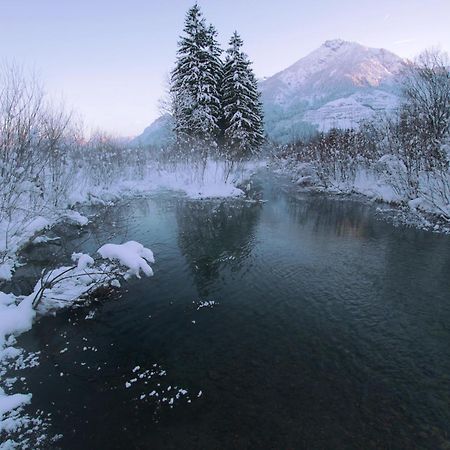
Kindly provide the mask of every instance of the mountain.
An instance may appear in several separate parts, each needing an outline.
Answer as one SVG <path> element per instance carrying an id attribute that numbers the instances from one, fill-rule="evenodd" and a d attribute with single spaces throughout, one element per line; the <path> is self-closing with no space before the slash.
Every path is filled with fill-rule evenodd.
<path id="1" fill-rule="evenodd" d="M 173 136 L 172 127 L 173 129 L 173 121 L 171 115 L 166 113 L 159 117 L 138 136 L 130 142 L 130 146 L 152 146 L 157 147 L 167 145 L 172 140 Z"/>
<path id="2" fill-rule="evenodd" d="M 398 104 L 397 90 L 395 82 L 405 62 L 401 58 L 386 50 L 366 47 L 357 43 L 338 40 L 327 41 L 317 49 L 284 70 L 260 82 L 266 121 L 266 131 L 271 138 L 285 142 L 315 130 L 327 130 L 333 127 L 355 127 L 361 119 L 370 117 L 377 111 L 390 111 Z"/>
<path id="3" fill-rule="evenodd" d="M 404 61 L 396 55 L 384 49 L 370 48 L 357 43 L 338 39 L 327 41 L 317 49 L 284 70 L 259 82 L 265 114 L 265 127 L 269 138 L 282 143 L 319 131 L 325 131 L 333 127 L 357 127 L 361 120 L 372 116 L 377 112 L 388 112 L 395 108 L 398 103 L 398 91 L 396 80 L 404 65 Z M 162 145 L 171 138 L 171 119 L 169 115 L 164 115 L 147 128 L 133 141 L 150 145 Z"/>

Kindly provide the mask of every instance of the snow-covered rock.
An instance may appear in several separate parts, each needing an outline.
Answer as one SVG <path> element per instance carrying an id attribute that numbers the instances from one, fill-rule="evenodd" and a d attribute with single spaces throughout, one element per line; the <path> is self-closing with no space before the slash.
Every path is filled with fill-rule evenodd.
<path id="1" fill-rule="evenodd" d="M 129 275 L 134 275 L 139 279 L 141 270 L 145 275 L 150 276 L 154 275 L 149 263 L 155 263 L 154 256 L 151 250 L 145 247 L 141 244 L 135 241 L 130 241 L 123 244 L 106 244 L 99 249 L 98 252 L 103 258 L 108 259 L 112 261 L 116 260 L 122 265 L 128 268 Z"/>
<path id="2" fill-rule="evenodd" d="M 68 210 L 65 214 L 64 219 L 68 222 L 75 224 L 75 225 L 84 226 L 88 224 L 89 220 L 88 218 L 82 215 L 77 211 L 72 210 Z"/>
<path id="3" fill-rule="evenodd" d="M 76 262 L 77 264 L 77 268 L 82 270 L 94 264 L 94 260 L 90 255 L 81 253 L 73 253 L 72 256 L 72 261 Z"/>

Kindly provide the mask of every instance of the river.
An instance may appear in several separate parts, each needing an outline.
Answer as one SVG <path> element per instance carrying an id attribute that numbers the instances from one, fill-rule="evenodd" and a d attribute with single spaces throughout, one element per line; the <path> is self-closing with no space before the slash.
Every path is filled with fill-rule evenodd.
<path id="1" fill-rule="evenodd" d="M 92 252 L 106 241 L 121 242 L 134 239 L 155 251 L 154 277 L 128 281 L 108 299 L 103 298 L 44 317 L 27 333 L 19 337 L 19 344 L 30 351 L 41 351 L 39 366 L 25 370 L 26 389 L 34 393 L 30 413 L 37 409 L 52 415 L 48 433 L 64 435 L 51 448 L 76 449 L 225 449 L 367 449 L 450 448 L 450 236 L 391 224 L 377 210 L 377 206 L 357 199 L 296 191 L 289 183 L 268 177 L 259 182 L 259 203 L 242 199 L 192 200 L 168 193 L 127 201 L 110 208 L 90 210 L 97 215 L 82 232 L 66 226 L 52 231 L 57 235 L 64 234 L 62 242 L 27 249 L 28 266 L 18 270 L 16 290 L 28 288 L 43 265 L 66 262 L 73 250 Z"/>

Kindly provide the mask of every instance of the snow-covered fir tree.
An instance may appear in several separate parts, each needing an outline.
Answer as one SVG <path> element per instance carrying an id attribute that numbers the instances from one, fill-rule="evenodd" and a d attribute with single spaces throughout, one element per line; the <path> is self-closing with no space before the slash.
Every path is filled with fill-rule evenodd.
<path id="1" fill-rule="evenodd" d="M 208 27 L 197 3 L 187 12 L 184 29 L 178 45 L 176 65 L 171 75 L 171 95 L 173 103 L 174 130 L 180 142 L 199 139 L 209 142 L 215 142 L 220 132 L 219 125 L 221 110 L 219 87 L 222 72 L 221 51 L 216 39 L 216 31 L 212 25 Z"/>
<path id="2" fill-rule="evenodd" d="M 256 78 L 251 67 L 251 63 L 247 56 L 242 50 L 243 41 L 236 31 L 230 41 L 223 72 L 222 99 L 225 144 L 228 156 L 233 160 L 246 158 L 256 153 L 262 145 L 264 139 L 263 118 L 263 112 Z"/>

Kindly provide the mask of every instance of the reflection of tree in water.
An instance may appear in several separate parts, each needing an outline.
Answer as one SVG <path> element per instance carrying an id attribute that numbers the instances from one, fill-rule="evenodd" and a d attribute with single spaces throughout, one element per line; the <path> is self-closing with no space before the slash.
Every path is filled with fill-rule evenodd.
<path id="1" fill-rule="evenodd" d="M 309 195 L 301 199 L 291 196 L 287 196 L 287 209 L 290 215 L 296 222 L 304 224 L 310 223 L 314 231 L 326 231 L 334 233 L 337 237 L 346 237 L 366 238 L 373 233 L 372 225 L 373 219 L 370 218 L 371 212 L 370 208 L 365 204 L 361 202 L 348 200 L 331 199 L 322 195 Z"/>
<path id="2" fill-rule="evenodd" d="M 238 270 L 251 251 L 254 237 L 254 230 L 260 214 L 261 206 L 257 204 L 245 203 L 241 201 L 228 201 L 219 203 L 202 201 L 189 201 L 180 203 L 176 211 L 179 234 L 178 242 L 181 251 L 186 258 L 191 269 L 201 295 L 208 295 L 207 286 L 219 277 L 221 268 L 227 266 L 234 270 Z"/>

